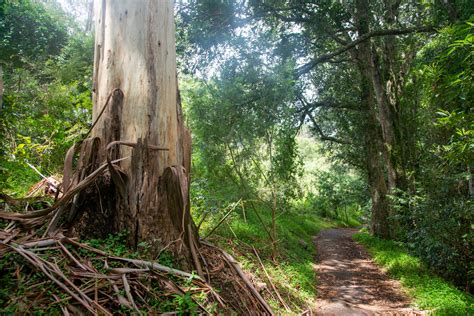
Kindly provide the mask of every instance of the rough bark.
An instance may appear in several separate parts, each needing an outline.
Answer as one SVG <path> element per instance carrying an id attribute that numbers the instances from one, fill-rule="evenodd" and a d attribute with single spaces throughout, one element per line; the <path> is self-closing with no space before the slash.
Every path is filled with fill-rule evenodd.
<path id="1" fill-rule="evenodd" d="M 398 174 L 396 166 L 396 152 L 398 147 L 396 141 L 394 127 L 394 110 L 387 97 L 387 92 L 384 86 L 378 67 L 379 66 L 374 59 L 377 58 L 372 55 L 371 76 L 372 82 L 376 96 L 378 112 L 378 116 L 381 127 L 383 140 L 383 148 L 384 158 L 386 165 L 388 177 L 388 184 L 390 192 L 397 187 L 398 178 Z"/>
<path id="2" fill-rule="evenodd" d="M 372 70 L 372 82 L 376 96 L 380 123 L 382 128 L 382 134 L 384 142 L 383 148 L 388 177 L 387 177 L 390 194 L 395 193 L 396 189 L 406 189 L 405 153 L 404 152 L 403 139 L 401 135 L 403 123 L 400 118 L 400 107 L 399 102 L 403 75 L 408 69 L 401 71 L 397 57 L 396 36 L 386 36 L 380 40 L 380 46 L 371 50 Z M 385 13 L 383 17 L 383 23 L 389 27 L 393 27 L 397 23 L 400 1 L 394 0 L 385 2 Z M 405 60 L 406 64 L 409 65 L 409 60 Z"/>
<path id="3" fill-rule="evenodd" d="M 364 139 L 366 154 L 366 165 L 368 177 L 368 182 L 371 195 L 372 205 L 371 229 L 374 234 L 383 238 L 390 238 L 390 225 L 388 219 L 389 213 L 388 189 L 385 181 L 382 152 L 382 140 L 380 124 L 377 118 L 376 96 L 372 84 L 373 66 L 371 56 L 371 46 L 370 42 L 366 41 L 360 43 L 357 49 L 356 58 L 361 78 L 361 104 L 366 117 L 364 129 Z M 356 0 L 356 20 L 359 37 L 369 32 L 369 5 L 367 0 Z"/>
<path id="4" fill-rule="evenodd" d="M 97 236 L 126 231 L 128 244 L 135 247 L 141 242 L 146 242 L 146 247 L 152 256 L 165 248 L 180 255 L 183 265 L 191 265 L 192 249 L 197 243 L 197 233 L 189 212 L 189 175 L 191 138 L 184 125 L 177 87 L 173 4 L 171 0 L 161 1 L 127 0 L 118 1 L 106 0 L 96 0 L 94 5 L 96 25 L 93 100 L 93 121 L 97 122 L 92 131 L 96 152 L 85 154 L 84 143 L 81 150 L 80 165 L 95 166 L 108 160 L 109 174 L 101 179 L 94 188 L 83 194 L 77 203 L 81 211 L 74 220 L 70 219 L 71 233 L 84 237 Z M 111 162 L 121 158 L 126 158 L 118 163 Z M 91 172 L 83 169 L 85 175 Z"/>

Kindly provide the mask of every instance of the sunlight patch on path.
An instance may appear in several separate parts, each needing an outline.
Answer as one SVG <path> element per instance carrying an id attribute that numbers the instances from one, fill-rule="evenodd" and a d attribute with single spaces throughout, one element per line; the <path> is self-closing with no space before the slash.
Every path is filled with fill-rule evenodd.
<path id="1" fill-rule="evenodd" d="M 416 311 L 410 307 L 410 299 L 404 294 L 399 282 L 391 279 L 377 266 L 372 262 L 366 250 L 352 239 L 352 235 L 358 231 L 355 229 L 328 229 L 322 231 L 314 240 L 317 250 L 317 260 L 315 267 L 317 278 L 317 288 L 318 294 L 317 307 L 315 311 L 316 315 L 426 315 L 424 311 Z"/>

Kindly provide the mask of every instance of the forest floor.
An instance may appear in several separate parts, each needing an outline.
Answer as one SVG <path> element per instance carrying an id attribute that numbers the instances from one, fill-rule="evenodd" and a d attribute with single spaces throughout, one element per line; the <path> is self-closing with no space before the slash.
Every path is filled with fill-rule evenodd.
<path id="1" fill-rule="evenodd" d="M 315 315 L 373 315 L 377 314 L 390 315 L 425 315 L 424 311 L 417 311 L 412 308 L 410 299 L 403 291 L 398 281 L 390 279 L 382 269 L 372 262 L 370 256 L 364 247 L 354 241 L 351 236 L 359 230 L 348 228 L 340 228 L 336 229 L 328 229 L 321 231 L 314 241 L 317 249 L 317 260 L 316 264 L 318 300 Z"/>

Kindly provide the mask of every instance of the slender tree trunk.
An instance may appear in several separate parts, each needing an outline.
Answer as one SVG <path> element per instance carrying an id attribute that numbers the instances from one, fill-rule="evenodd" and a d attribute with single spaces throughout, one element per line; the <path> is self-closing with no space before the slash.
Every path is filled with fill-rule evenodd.
<path id="1" fill-rule="evenodd" d="M 468 190 L 470 199 L 474 199 L 474 176 L 470 166 L 468 164 L 467 168 L 468 176 L 469 177 L 468 182 L 469 189 Z"/>
<path id="2" fill-rule="evenodd" d="M 366 118 L 364 130 L 365 132 L 364 138 L 366 154 L 366 162 L 368 178 L 368 182 L 370 190 L 372 203 L 371 229 L 374 234 L 383 238 L 390 238 L 390 228 L 388 219 L 389 213 L 388 189 L 385 181 L 382 151 L 382 139 L 380 125 L 377 116 L 376 98 L 371 80 L 373 72 L 372 65 L 370 41 L 365 41 L 360 44 L 357 50 L 357 62 L 361 78 L 361 102 Z M 359 37 L 369 32 L 369 4 L 367 0 L 356 0 L 356 20 Z"/>
<path id="3" fill-rule="evenodd" d="M 269 157 L 270 164 L 269 177 L 266 177 L 264 171 L 260 170 L 267 183 L 267 185 L 271 187 L 272 203 L 272 208 L 271 206 L 272 214 L 272 259 L 276 261 L 277 251 L 277 240 L 278 242 L 276 223 L 276 216 L 278 205 L 276 184 L 275 180 L 273 156 L 273 137 L 272 133 L 267 133 L 267 141 Z M 255 163 L 256 167 L 258 165 Z"/>
<path id="4" fill-rule="evenodd" d="M 88 0 L 87 7 L 88 7 L 88 11 L 86 23 L 85 28 L 85 32 L 88 33 L 92 31 L 93 19 L 94 9 L 93 0 Z"/>
<path id="5" fill-rule="evenodd" d="M 397 188 L 398 178 L 398 174 L 396 164 L 396 157 L 398 146 L 397 147 L 394 126 L 394 115 L 389 102 L 379 70 L 379 66 L 374 59 L 376 52 L 370 55 L 372 60 L 371 68 L 371 77 L 377 102 L 378 116 L 381 127 L 383 139 L 383 147 L 384 159 L 386 163 L 388 177 L 388 186 L 390 192 Z"/>
<path id="6" fill-rule="evenodd" d="M 0 60 L 0 113 L 2 112 L 3 108 L 3 100 L 4 88 L 3 71 L 3 66 Z"/>
<path id="7" fill-rule="evenodd" d="M 109 175 L 98 184 L 93 192 L 85 193 L 79 199 L 81 212 L 74 219 L 70 219 L 73 233 L 83 236 L 102 236 L 106 234 L 127 231 L 127 241 L 132 247 L 144 242 L 152 256 L 165 247 L 183 259 L 184 266 L 200 265 L 193 250 L 197 245 L 197 232 L 189 211 L 190 134 L 184 127 L 177 87 L 173 4 L 172 0 L 155 1 L 135 0 L 96 0 L 94 5 L 96 26 L 93 98 L 93 122 L 97 122 L 92 131 L 93 140 L 82 143 L 80 164 L 87 166 L 96 166 L 108 160 Z M 118 159 L 124 159 L 116 163 L 111 162 Z"/>

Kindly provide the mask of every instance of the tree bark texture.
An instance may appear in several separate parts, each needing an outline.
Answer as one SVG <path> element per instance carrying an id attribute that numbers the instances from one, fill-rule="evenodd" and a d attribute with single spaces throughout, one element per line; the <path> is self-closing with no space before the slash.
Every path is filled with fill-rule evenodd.
<path id="1" fill-rule="evenodd" d="M 372 203 L 371 230 L 376 235 L 383 238 L 390 238 L 390 224 L 388 219 L 390 207 L 387 194 L 388 190 L 385 178 L 382 153 L 383 151 L 383 140 L 381 128 L 377 115 L 376 95 L 372 80 L 372 76 L 374 72 L 373 67 L 370 41 L 366 41 L 359 44 L 356 55 L 357 62 L 361 78 L 361 106 L 366 116 L 364 141 L 366 153 L 366 165 L 368 177 L 368 181 Z M 356 20 L 359 37 L 369 32 L 369 4 L 367 0 L 356 0 Z"/>
<path id="2" fill-rule="evenodd" d="M 408 71 L 410 63 L 410 54 L 407 54 L 404 59 L 405 65 L 400 65 L 400 60 L 397 49 L 397 38 L 394 36 L 384 36 L 379 42 L 377 46 L 374 42 L 374 46 L 371 51 L 372 67 L 372 81 L 376 96 L 379 115 L 379 119 L 382 129 L 382 134 L 384 142 L 384 155 L 388 176 L 388 184 L 390 193 L 395 193 L 395 189 L 407 190 L 406 169 L 406 157 L 402 134 L 404 125 L 409 124 L 401 119 L 400 100 L 404 76 Z M 395 26 L 397 21 L 400 7 L 400 1 L 395 0 L 385 1 L 385 13 L 382 18 L 385 25 L 390 28 Z"/>
<path id="3" fill-rule="evenodd" d="M 176 253 L 181 253 L 183 258 L 191 258 L 191 248 L 197 245 L 197 233 L 189 212 L 189 175 L 191 148 L 191 136 L 184 126 L 177 84 L 173 0 L 152 1 L 144 0 L 96 0 L 94 5 L 96 26 L 93 95 L 93 120 L 96 124 L 91 132 L 97 157 L 83 157 L 84 142 L 81 151 L 80 163 L 94 165 L 107 161 L 109 166 L 109 174 L 88 193 L 84 193 L 79 220 L 74 221 L 73 232 L 83 236 L 100 235 L 127 231 L 127 241 L 133 247 L 144 241 L 148 251 L 154 254 L 165 248 Z M 123 158 L 119 163 L 111 162 Z"/>

